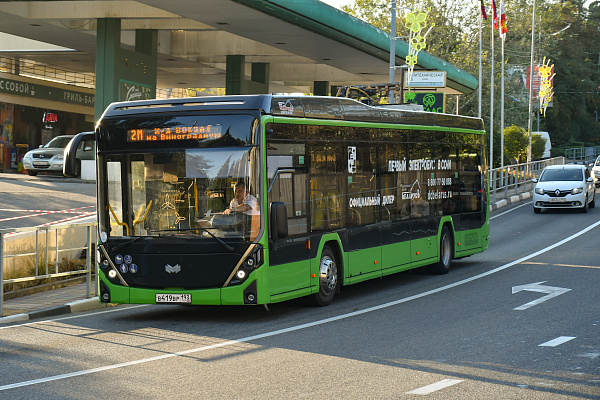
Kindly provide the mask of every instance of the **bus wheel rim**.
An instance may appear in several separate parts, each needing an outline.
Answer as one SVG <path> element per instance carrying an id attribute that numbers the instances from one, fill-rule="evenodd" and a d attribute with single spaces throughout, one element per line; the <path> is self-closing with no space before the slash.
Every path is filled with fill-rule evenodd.
<path id="1" fill-rule="evenodd" d="M 443 265 L 448 265 L 450 261 L 451 247 L 450 239 L 447 235 L 443 237 L 442 246 L 442 254 L 441 256 Z"/>
<path id="2" fill-rule="evenodd" d="M 320 290 L 324 295 L 328 295 L 334 291 L 337 283 L 337 267 L 335 261 L 329 257 L 325 257 L 321 260 L 320 269 Z"/>

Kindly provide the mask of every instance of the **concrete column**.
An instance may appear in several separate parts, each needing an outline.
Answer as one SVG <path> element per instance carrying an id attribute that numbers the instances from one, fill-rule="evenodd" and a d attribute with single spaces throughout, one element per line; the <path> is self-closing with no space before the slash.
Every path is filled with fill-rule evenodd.
<path id="1" fill-rule="evenodd" d="M 314 81 L 314 88 L 313 93 L 314 95 L 323 96 L 329 96 L 329 81 Z"/>
<path id="2" fill-rule="evenodd" d="M 245 79 L 245 56 L 241 55 L 228 55 L 226 59 L 226 95 L 269 94 L 269 79 L 270 65 L 267 63 L 253 63 L 251 67 L 251 80 Z"/>
<path id="3" fill-rule="evenodd" d="M 97 20 L 96 77 L 95 108 L 95 120 L 98 120 L 108 105 L 115 101 L 138 100 L 155 98 L 156 93 L 158 32 L 154 30 L 136 30 L 136 36 L 135 51 L 126 50 L 121 48 L 121 20 L 116 18 L 102 18 Z"/>
<path id="4" fill-rule="evenodd" d="M 243 91 L 243 87 L 245 71 L 245 56 L 241 55 L 227 55 L 226 60 L 226 95 L 238 95 L 245 94 Z"/>
<path id="5" fill-rule="evenodd" d="M 109 104 L 117 99 L 117 86 L 115 82 L 115 67 L 117 55 L 120 47 L 121 20 L 116 18 L 102 18 L 97 20 L 96 71 L 95 106 L 95 120 L 97 121 L 105 109 Z"/>

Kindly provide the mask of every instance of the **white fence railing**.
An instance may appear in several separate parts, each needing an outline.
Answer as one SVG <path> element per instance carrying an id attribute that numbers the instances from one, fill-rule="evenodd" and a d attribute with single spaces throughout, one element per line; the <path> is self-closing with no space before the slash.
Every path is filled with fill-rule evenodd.
<path id="1" fill-rule="evenodd" d="M 86 275 L 86 297 L 92 297 L 92 274 L 97 272 L 92 264 L 95 254 L 96 229 L 97 223 L 89 223 L 40 227 L 7 229 L 0 229 L 0 317 L 3 316 L 4 290 L 5 285 L 49 279 Z M 75 260 L 81 260 L 83 255 L 85 259 L 85 265 L 72 266 Z M 11 279 L 4 279 L 10 274 Z"/>
<path id="2" fill-rule="evenodd" d="M 530 179 L 537 178 L 546 166 L 550 165 L 565 164 L 565 157 L 556 157 L 552 158 L 528 163 L 509 165 L 502 168 L 494 168 L 489 171 L 489 187 L 492 204 L 501 199 L 506 199 L 511 196 L 533 190 L 533 183 Z"/>

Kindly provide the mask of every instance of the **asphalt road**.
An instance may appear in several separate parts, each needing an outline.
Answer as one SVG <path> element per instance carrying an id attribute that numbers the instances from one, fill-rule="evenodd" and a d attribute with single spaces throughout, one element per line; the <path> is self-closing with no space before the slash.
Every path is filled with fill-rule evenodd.
<path id="1" fill-rule="evenodd" d="M 93 220 L 96 210 L 96 189 L 94 183 L 85 183 L 78 179 L 61 177 L 57 175 L 39 175 L 35 177 L 30 177 L 26 175 L 8 174 L 0 174 L 0 229 L 41 226 L 61 222 L 87 222 Z"/>
<path id="2" fill-rule="evenodd" d="M 563 211 L 534 214 L 528 202 L 493 212 L 491 244 L 487 252 L 456 261 L 450 274 L 436 277 L 417 270 L 347 287 L 329 307 L 315 308 L 300 300 L 272 305 L 269 311 L 255 307 L 123 306 L 53 319 L 0 327 L 0 399 L 95 399 L 99 398 L 194 399 L 416 399 L 600 399 L 600 262 L 600 206 L 585 214 Z"/>

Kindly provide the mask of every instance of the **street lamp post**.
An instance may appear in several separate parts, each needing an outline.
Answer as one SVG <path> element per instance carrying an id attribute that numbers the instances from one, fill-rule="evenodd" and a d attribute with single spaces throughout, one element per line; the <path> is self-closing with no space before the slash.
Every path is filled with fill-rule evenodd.
<path id="1" fill-rule="evenodd" d="M 390 78 L 390 84 L 393 84 L 395 80 L 395 56 L 396 24 L 396 0 L 392 0 L 391 20 L 390 55 L 390 70 L 389 74 Z M 389 104 L 394 104 L 394 92 L 390 86 L 389 95 Z"/>
<path id="2" fill-rule="evenodd" d="M 532 158 L 532 124 L 533 102 L 533 92 L 534 70 L 534 53 L 535 31 L 535 22 L 536 4 L 536 0 L 534 0 L 533 3 L 532 24 L 531 45 L 530 73 L 529 86 L 529 105 L 528 128 L 528 141 L 527 158 L 527 162 L 530 163 Z"/>

